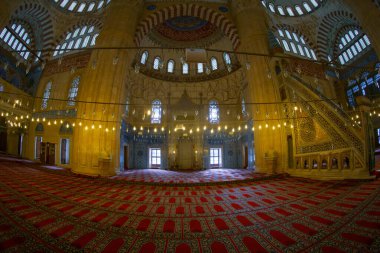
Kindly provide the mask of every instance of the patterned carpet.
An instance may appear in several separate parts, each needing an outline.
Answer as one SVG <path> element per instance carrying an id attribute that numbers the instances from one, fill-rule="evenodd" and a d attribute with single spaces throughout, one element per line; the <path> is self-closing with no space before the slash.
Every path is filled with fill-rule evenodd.
<path id="1" fill-rule="evenodd" d="M 207 183 L 228 182 L 250 180 L 256 179 L 260 179 L 264 177 L 269 177 L 265 174 L 260 174 L 256 173 L 251 170 L 243 169 L 224 169 L 211 169 L 203 171 L 169 171 L 158 169 L 130 170 L 123 172 L 111 179 L 126 180 L 132 182 L 158 183 L 167 184 L 202 184 Z"/>
<path id="2" fill-rule="evenodd" d="M 380 252 L 380 180 L 368 182 L 338 181 L 325 182 L 287 177 L 246 183 L 230 183 L 223 185 L 174 187 L 153 185 L 129 184 L 124 180 L 94 179 L 75 176 L 68 173 L 36 169 L 31 165 L 18 163 L 11 161 L 0 161 L 0 252 L 174 252 L 178 253 L 197 252 L 212 252 L 216 253 L 233 252 Z"/>

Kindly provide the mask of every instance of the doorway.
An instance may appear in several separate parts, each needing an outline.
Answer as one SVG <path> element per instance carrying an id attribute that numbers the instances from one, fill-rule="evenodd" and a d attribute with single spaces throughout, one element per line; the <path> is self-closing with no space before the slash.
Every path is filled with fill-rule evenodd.
<path id="1" fill-rule="evenodd" d="M 70 158 L 70 140 L 68 139 L 61 139 L 61 164 L 69 164 Z"/>
<path id="2" fill-rule="evenodd" d="M 248 168 L 248 155 L 249 157 L 248 150 L 248 146 L 244 146 L 244 157 L 243 164 L 243 168 L 246 169 Z"/>
<path id="3" fill-rule="evenodd" d="M 127 170 L 128 168 L 128 157 L 129 159 L 128 154 L 128 146 L 124 146 L 123 155 L 124 159 L 123 166 L 124 170 Z"/>
<path id="4" fill-rule="evenodd" d="M 43 138 L 42 140 L 42 136 L 36 136 L 35 139 L 35 158 L 36 160 L 40 160 L 41 152 L 42 148 L 41 150 L 41 145 Z"/>

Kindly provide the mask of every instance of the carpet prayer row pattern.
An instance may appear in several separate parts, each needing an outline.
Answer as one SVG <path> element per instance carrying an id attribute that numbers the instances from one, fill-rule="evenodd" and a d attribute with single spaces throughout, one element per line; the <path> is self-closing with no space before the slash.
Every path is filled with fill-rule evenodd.
<path id="1" fill-rule="evenodd" d="M 233 183 L 222 185 L 184 187 L 124 184 L 122 180 L 110 180 L 83 178 L 65 174 L 53 173 L 12 162 L 0 162 L 0 252 L 173 252 L 177 253 L 200 252 L 224 253 L 229 252 L 380 252 L 380 213 L 379 180 L 368 182 L 336 181 L 325 182 L 293 178 L 272 179 L 248 183 Z"/>
<path id="2" fill-rule="evenodd" d="M 112 179 L 125 180 L 132 182 L 164 183 L 197 183 L 220 182 L 227 182 L 236 181 L 259 178 L 267 175 L 264 174 L 259 174 L 254 172 L 250 170 L 242 169 L 213 169 L 202 171 L 192 171 L 184 172 L 174 171 L 170 171 L 155 169 L 146 169 L 142 170 L 129 170 L 124 172 L 117 176 Z"/>

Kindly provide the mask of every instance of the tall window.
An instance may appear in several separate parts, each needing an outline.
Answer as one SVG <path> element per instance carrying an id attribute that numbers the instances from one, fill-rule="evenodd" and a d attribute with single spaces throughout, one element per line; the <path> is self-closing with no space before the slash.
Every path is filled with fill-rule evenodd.
<path id="1" fill-rule="evenodd" d="M 200 74 L 204 72 L 204 67 L 203 63 L 197 63 L 197 73 Z"/>
<path id="2" fill-rule="evenodd" d="M 159 124 L 161 123 L 162 111 L 162 105 L 160 100 L 154 100 L 152 103 L 151 119 L 151 123 L 154 124 Z"/>
<path id="3" fill-rule="evenodd" d="M 182 68 L 182 73 L 185 74 L 189 74 L 189 67 L 188 63 L 183 63 Z"/>
<path id="4" fill-rule="evenodd" d="M 84 27 L 79 27 L 73 32 L 69 32 L 66 36 L 62 43 L 57 46 L 53 54 L 53 56 L 57 56 L 62 55 L 69 51 L 74 50 L 74 53 L 78 51 L 73 49 L 83 49 L 85 48 L 94 46 L 96 44 L 96 40 L 99 34 L 98 30 L 93 26 L 82 26 Z"/>
<path id="5" fill-rule="evenodd" d="M 148 51 L 144 51 L 142 55 L 141 56 L 140 63 L 144 65 L 146 64 L 149 54 Z"/>
<path id="6" fill-rule="evenodd" d="M 169 60 L 168 63 L 167 68 L 167 72 L 170 73 L 174 73 L 174 68 L 175 64 L 174 60 Z"/>
<path id="7" fill-rule="evenodd" d="M 283 1 L 285 5 L 278 5 L 277 1 L 275 0 L 261 0 L 262 5 L 268 9 L 270 10 L 270 12 L 278 14 L 282 16 L 288 16 L 292 17 L 297 15 L 300 16 L 310 13 L 320 7 L 321 5 L 325 0 L 303 0 L 302 6 L 298 5 L 293 6 L 292 2 L 295 2 L 293 1 Z M 288 7 L 287 4 L 291 4 Z M 276 4 L 276 8 L 275 6 L 274 4 Z M 286 8 L 286 13 L 285 11 Z"/>
<path id="8" fill-rule="evenodd" d="M 18 53 L 22 58 L 26 60 L 30 57 L 30 53 L 27 47 L 31 45 L 31 40 L 29 35 L 26 30 L 26 29 L 23 25 L 14 23 L 10 28 L 6 27 L 1 30 L 0 35 L 0 39 L 9 47 L 13 50 L 25 50 L 22 52 L 18 52 Z"/>
<path id="9" fill-rule="evenodd" d="M 222 167 L 222 149 L 220 148 L 210 148 L 210 167 L 217 168 Z"/>
<path id="10" fill-rule="evenodd" d="M 126 100 L 125 111 L 125 115 L 128 115 L 129 113 L 129 104 L 130 102 L 128 97 Z"/>
<path id="11" fill-rule="evenodd" d="M 378 128 L 377 131 L 377 138 L 378 136 L 377 140 L 378 138 L 377 143 L 380 144 L 380 128 Z"/>
<path id="12" fill-rule="evenodd" d="M 0 84 L 0 92 L 4 92 L 4 85 Z"/>
<path id="13" fill-rule="evenodd" d="M 215 100 L 211 101 L 210 100 L 209 107 L 209 122 L 213 124 L 219 123 L 219 107 L 217 101 L 213 101 Z"/>
<path id="14" fill-rule="evenodd" d="M 246 107 L 245 100 L 243 97 L 241 102 L 242 114 L 245 115 L 246 115 Z"/>
<path id="15" fill-rule="evenodd" d="M 277 40 L 279 43 L 287 53 L 291 53 L 304 58 L 315 60 L 317 60 L 314 50 L 309 47 L 306 43 L 303 37 L 293 32 L 291 32 L 287 30 L 278 29 L 277 32 L 278 36 L 279 36 Z"/>
<path id="16" fill-rule="evenodd" d="M 161 149 L 159 148 L 150 148 L 149 151 L 149 167 L 152 168 L 160 168 L 161 164 Z"/>
<path id="17" fill-rule="evenodd" d="M 80 82 L 80 77 L 78 76 L 73 79 L 71 86 L 69 90 L 68 99 L 68 106 L 74 106 L 75 104 L 76 99 L 78 92 L 78 90 Z"/>
<path id="18" fill-rule="evenodd" d="M 42 102 L 41 105 L 41 109 L 46 109 L 47 107 L 48 101 L 50 97 L 51 89 L 52 84 L 51 81 L 49 81 L 46 86 L 45 89 L 43 96 Z"/>
<path id="19" fill-rule="evenodd" d="M 353 29 L 345 32 L 339 36 L 340 38 L 338 42 L 338 57 L 339 61 L 342 65 L 351 61 L 355 59 L 361 55 L 369 49 L 371 45 L 371 43 L 367 35 L 363 33 L 357 29 Z"/>
<path id="20" fill-rule="evenodd" d="M 228 53 L 224 52 L 223 54 L 223 58 L 226 65 L 231 65 L 232 62 L 231 61 L 230 55 Z"/>
<path id="21" fill-rule="evenodd" d="M 153 68 L 154 70 L 158 70 L 160 66 L 161 60 L 161 58 L 160 57 L 156 57 L 154 60 L 153 64 Z"/>
<path id="22" fill-rule="evenodd" d="M 214 57 L 212 57 L 211 60 L 211 68 L 213 71 L 218 69 L 218 63 L 216 58 Z"/>

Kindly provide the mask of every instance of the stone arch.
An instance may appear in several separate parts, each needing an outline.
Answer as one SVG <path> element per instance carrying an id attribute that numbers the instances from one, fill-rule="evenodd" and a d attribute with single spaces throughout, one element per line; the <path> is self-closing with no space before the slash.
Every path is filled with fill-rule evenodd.
<path id="1" fill-rule="evenodd" d="M 162 23 L 166 20 L 176 17 L 185 15 L 197 17 L 208 21 L 213 24 L 217 27 L 229 38 L 232 43 L 234 49 L 237 49 L 240 44 L 240 40 L 237 29 L 233 22 L 225 16 L 210 8 L 202 6 L 195 4 L 179 4 L 177 5 L 173 5 L 166 8 L 160 10 L 150 15 L 141 21 L 140 22 L 137 27 L 134 40 L 137 45 L 141 45 L 140 44 L 143 39 L 150 31 L 154 27 Z"/>
<path id="2" fill-rule="evenodd" d="M 334 52 L 329 52 L 329 48 L 332 48 L 335 44 L 336 34 L 339 29 L 344 26 L 351 25 L 359 25 L 357 20 L 352 13 L 346 11 L 340 10 L 342 11 L 334 11 L 324 16 L 320 24 L 318 29 L 317 40 L 317 45 L 318 45 L 316 53 L 319 59 L 327 60 L 329 54 Z"/>
<path id="3" fill-rule="evenodd" d="M 357 29 L 357 30 L 361 31 L 361 30 L 360 26 L 356 25 L 347 25 L 342 27 L 338 30 L 337 30 L 332 42 L 333 48 L 333 55 L 335 58 L 338 54 L 338 49 L 339 41 L 340 37 L 344 35 L 347 32 L 351 30 Z"/>
<path id="4" fill-rule="evenodd" d="M 25 20 L 32 26 L 34 38 L 42 38 L 41 45 L 40 49 L 51 49 L 53 44 L 53 38 L 54 36 L 52 20 L 49 11 L 42 6 L 36 3 L 25 3 L 16 10 L 12 16 L 12 19 L 18 19 Z M 44 50 L 42 53 L 42 58 L 47 58 L 50 53 L 48 50 Z"/>

